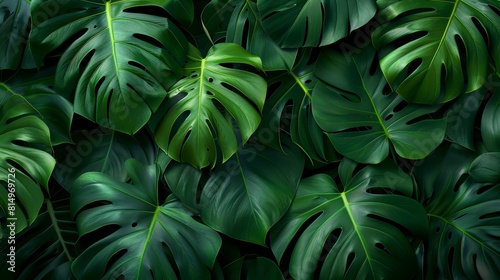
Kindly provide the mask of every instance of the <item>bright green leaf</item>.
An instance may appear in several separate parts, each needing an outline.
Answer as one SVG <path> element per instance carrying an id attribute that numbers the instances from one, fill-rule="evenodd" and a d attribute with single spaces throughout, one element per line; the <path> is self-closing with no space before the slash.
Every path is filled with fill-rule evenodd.
<path id="1" fill-rule="evenodd" d="M 389 22 L 375 30 L 372 35 L 374 46 L 378 49 L 382 49 L 382 58 L 380 64 L 385 76 L 394 90 L 409 102 L 426 103 L 443 103 L 455 98 L 464 92 L 471 92 L 480 88 L 485 82 L 489 74 L 490 53 L 498 68 L 500 64 L 500 16 L 498 12 L 500 8 L 500 2 L 495 0 L 383 0 L 378 2 L 380 17 Z M 488 38 L 482 36 L 483 31 Z"/>
<path id="2" fill-rule="evenodd" d="M 110 1 L 93 0 L 89 1 L 67 1 L 63 3 L 58 0 L 33 0 L 31 7 L 33 18 L 33 29 L 30 36 L 30 45 L 38 66 L 50 52 L 61 46 L 67 46 L 58 63 L 56 75 L 56 90 L 74 101 L 75 112 L 104 126 L 126 133 L 135 133 L 148 121 L 152 113 L 157 110 L 167 94 L 166 89 L 176 82 L 180 75 L 185 56 L 186 39 L 180 30 L 167 18 L 146 14 L 132 10 L 147 5 L 153 5 L 160 9 L 171 1 L 166 0 L 153 2 L 144 0 Z M 52 12 L 53 6 L 57 7 L 51 16 L 47 15 L 47 10 Z M 71 43 L 66 43 L 71 37 Z"/>
<path id="3" fill-rule="evenodd" d="M 230 43 L 221 43 L 212 47 L 204 59 L 198 50 L 191 45 L 188 56 L 189 60 L 185 67 L 185 77 L 172 87 L 169 92 L 169 107 L 166 113 L 162 112 L 163 118 L 156 129 L 155 138 L 159 146 L 168 153 L 171 158 L 183 162 L 187 162 L 198 168 L 209 166 L 214 166 L 217 160 L 217 146 L 221 148 L 223 161 L 227 160 L 237 151 L 237 137 L 234 133 L 231 118 L 235 120 L 239 127 L 243 143 L 246 142 L 259 125 L 266 94 L 266 81 L 258 75 L 244 70 L 228 67 L 227 64 L 246 64 L 262 70 L 261 59 L 249 53 L 238 45 Z"/>

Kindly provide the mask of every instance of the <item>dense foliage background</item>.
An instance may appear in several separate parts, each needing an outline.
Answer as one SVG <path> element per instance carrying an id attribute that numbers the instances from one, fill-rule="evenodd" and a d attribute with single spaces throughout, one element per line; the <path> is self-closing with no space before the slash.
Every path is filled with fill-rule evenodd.
<path id="1" fill-rule="evenodd" d="M 500 70 L 500 1 L 494 0 L 147 0 L 0 0 L 0 198 L 2 279 L 412 279 L 495 279 L 500 273 L 500 95 L 498 91 Z M 15 274 L 8 270 L 12 266 L 12 245 L 15 252 Z M 15 217 L 15 229 L 7 227 Z"/>

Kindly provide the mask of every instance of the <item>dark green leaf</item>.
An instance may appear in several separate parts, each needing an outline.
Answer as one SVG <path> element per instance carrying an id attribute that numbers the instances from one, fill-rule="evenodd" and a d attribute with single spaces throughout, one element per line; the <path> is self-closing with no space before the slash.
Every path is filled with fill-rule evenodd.
<path id="1" fill-rule="evenodd" d="M 125 182 L 127 178 L 127 174 L 125 168 L 125 161 L 130 158 L 134 158 L 145 165 L 150 165 L 154 163 L 156 154 L 155 147 L 152 137 L 145 132 L 141 131 L 133 136 L 126 135 L 118 132 L 102 128 L 91 131 L 83 130 L 74 132 L 72 136 L 73 143 L 60 146 L 55 149 L 57 163 L 54 173 L 54 177 L 66 190 L 71 191 L 74 181 L 81 175 L 87 172 L 95 171 L 103 173 L 121 182 Z"/>
<path id="2" fill-rule="evenodd" d="M 493 279 L 500 274 L 500 249 L 498 225 L 500 224 L 500 184 L 482 183 L 475 182 L 467 174 L 469 167 L 475 156 L 473 152 L 454 144 L 448 149 L 446 145 L 438 150 L 438 154 L 418 163 L 414 172 L 419 188 L 433 190 L 425 198 L 425 206 L 428 214 L 430 225 L 428 241 L 426 245 L 426 262 L 428 275 L 426 279 Z"/>
<path id="3" fill-rule="evenodd" d="M 480 182 L 492 183 L 499 184 L 500 182 L 500 152 L 492 152 L 490 153 L 486 153 L 481 155 L 474 160 L 471 165 L 469 172 L 471 176 L 475 181 Z"/>
<path id="4" fill-rule="evenodd" d="M 242 0 L 238 0 L 237 5 L 233 12 L 228 26 L 227 35 L 227 41 L 239 44 L 252 53 L 260 57 L 262 61 L 264 69 L 268 71 L 273 70 L 287 70 L 292 68 L 298 49 L 283 49 L 267 34 L 262 25 L 261 19 L 255 3 L 251 1 Z"/>
<path id="5" fill-rule="evenodd" d="M 312 98 L 312 92 L 318 81 L 313 72 L 314 65 L 309 62 L 311 50 L 301 53 L 300 57 L 293 69 L 287 73 L 281 73 L 273 76 L 268 82 L 269 86 L 268 93 L 269 97 L 264 107 L 263 117 L 260 129 L 256 133 L 259 141 L 275 148 L 281 148 L 280 138 L 282 130 L 281 123 L 287 124 L 288 129 L 292 139 L 311 159 L 324 162 L 332 162 L 338 159 L 332 144 L 328 137 L 321 129 L 313 118 L 311 106 Z"/>
<path id="6" fill-rule="evenodd" d="M 485 145 L 489 152 L 500 152 L 500 92 L 496 91 L 491 97 L 484 109 L 481 121 L 481 134 Z M 497 88 L 500 89 L 500 87 Z"/>
<path id="7" fill-rule="evenodd" d="M 417 271 L 417 259 L 406 235 L 422 239 L 426 235 L 428 228 L 424 209 L 418 202 L 410 198 L 413 188 L 411 178 L 391 163 L 366 167 L 353 176 L 353 172 L 356 165 L 346 158 L 340 164 L 339 174 L 344 187 L 338 187 L 331 177 L 324 174 L 319 174 L 305 179 L 301 182 L 295 199 L 287 213 L 271 231 L 271 247 L 278 260 L 282 260 L 287 247 L 293 246 L 290 262 L 290 272 L 294 279 L 312 279 L 321 260 L 322 266 L 318 279 L 410 279 Z M 291 242 L 302 227 L 303 231 L 299 235 L 296 245 Z M 326 245 L 326 256 L 321 253 Z"/>
<path id="8" fill-rule="evenodd" d="M 367 23 L 375 14 L 376 10 L 375 1 L 371 0 L 277 0 L 270 1 L 268 0 L 258 0 L 257 4 L 263 20 L 263 25 L 268 34 L 282 47 L 323 46 L 333 43 L 345 37 L 351 32 Z"/>
<path id="9" fill-rule="evenodd" d="M 30 11 L 29 1 L 24 0 L 0 0 L 0 69 L 18 69 L 22 61 L 27 41 L 27 33 L 29 25 Z"/>
<path id="10" fill-rule="evenodd" d="M 267 232 L 281 217 L 289 206 L 292 200 L 303 169 L 304 161 L 302 153 L 288 140 L 284 145 L 285 154 L 277 150 L 258 145 L 249 144 L 239 149 L 237 153 L 224 164 L 215 168 L 210 176 L 201 182 L 202 174 L 191 167 L 175 164 L 167 169 L 165 177 L 174 194 L 179 195 L 182 201 L 192 208 L 196 208 L 200 211 L 203 221 L 213 228 L 233 238 L 259 244 L 264 245 Z M 200 193 L 200 199 L 196 193 Z"/>
<path id="11" fill-rule="evenodd" d="M 125 164 L 133 185 L 120 182 L 102 173 L 92 172 L 84 174 L 76 181 L 71 194 L 71 207 L 73 215 L 77 216 L 78 229 L 81 236 L 88 234 L 107 226 L 119 226 L 116 230 L 98 240 L 88 248 L 73 262 L 72 269 L 77 279 L 114 279 L 121 275 L 127 279 L 178 279 L 175 271 L 179 270 L 181 279 L 209 279 L 210 272 L 221 244 L 221 240 L 217 233 L 192 218 L 190 212 L 186 210 L 176 198 L 170 195 L 164 202 L 160 201 L 158 180 L 160 173 L 157 165 L 144 166 L 135 159 L 129 159 Z M 110 262 L 112 257 L 116 257 L 116 262 Z"/>
<path id="12" fill-rule="evenodd" d="M 437 147 L 443 139 L 446 127 L 446 119 L 432 119 L 427 114 L 435 112 L 440 106 L 431 106 L 409 105 L 395 93 L 391 92 L 381 71 L 376 65 L 377 61 L 373 48 L 365 48 L 358 54 L 349 54 L 327 49 L 321 53 L 314 72 L 317 77 L 329 85 L 318 83 L 313 92 L 313 115 L 320 127 L 328 133 L 337 151 L 355 161 L 374 164 L 382 161 L 387 157 L 391 144 L 395 149 L 396 153 L 402 157 L 412 159 L 420 159 L 425 157 Z"/>

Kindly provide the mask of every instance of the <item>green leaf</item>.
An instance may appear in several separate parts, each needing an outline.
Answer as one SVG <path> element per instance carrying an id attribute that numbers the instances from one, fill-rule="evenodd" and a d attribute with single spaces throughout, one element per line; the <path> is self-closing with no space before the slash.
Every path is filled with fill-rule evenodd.
<path id="1" fill-rule="evenodd" d="M 17 69 L 20 65 L 22 61 L 25 49 L 25 45 L 27 42 L 27 30 L 29 26 L 30 10 L 29 2 L 25 0 L 0 0 L 0 14 L 2 15 L 0 18 L 0 58 L 0 69 Z"/>
<path id="2" fill-rule="evenodd" d="M 500 224 L 500 184 L 482 183 L 476 182 L 467 175 L 471 163 L 475 157 L 474 153 L 456 144 L 448 148 L 445 146 L 434 156 L 417 163 L 414 172 L 415 178 L 419 188 L 433 190 L 424 198 L 430 225 L 428 241 L 425 245 L 426 249 L 426 262 L 428 274 L 427 279 L 493 279 L 500 274 L 500 250 L 498 224 Z M 471 167 L 472 174 L 477 171 L 476 166 Z M 499 168 L 497 161 L 496 166 L 497 173 Z M 486 158 L 478 158 L 480 162 Z"/>
<path id="3" fill-rule="evenodd" d="M 291 48 L 307 46 L 323 46 L 331 44 L 347 36 L 349 33 L 365 24 L 374 16 L 377 9 L 375 1 L 371 0 L 280 0 L 267 1 L 266 0 L 258 0 L 257 3 L 263 25 L 268 34 L 282 47 Z"/>
<path id="4" fill-rule="evenodd" d="M 217 160 L 217 142 L 222 152 L 223 161 L 227 161 L 237 150 L 237 138 L 234 134 L 231 119 L 235 120 L 240 130 L 243 143 L 245 143 L 257 128 L 260 122 L 260 116 L 266 96 L 266 81 L 258 75 L 241 69 L 230 68 L 225 64 L 245 64 L 262 70 L 261 59 L 249 53 L 238 45 L 230 43 L 221 43 L 212 47 L 205 58 L 201 56 L 200 52 L 191 45 L 189 49 L 189 61 L 185 67 L 185 77 L 172 87 L 169 93 L 169 108 L 162 120 L 156 129 L 155 138 L 159 146 L 168 153 L 171 158 L 183 162 L 187 162 L 198 168 L 209 166 L 214 166 Z"/>
<path id="5" fill-rule="evenodd" d="M 91 131 L 83 130 L 74 132 L 72 136 L 73 143 L 60 146 L 55 148 L 55 152 L 57 163 L 54 172 L 54 177 L 66 190 L 71 191 L 74 181 L 81 175 L 87 172 L 95 171 L 108 175 L 118 181 L 123 182 L 127 181 L 127 174 L 124 163 L 128 158 L 133 158 L 145 165 L 152 165 L 155 161 L 156 154 L 154 142 L 151 135 L 146 132 L 140 131 L 133 136 L 131 136 L 102 128 Z"/>
<path id="6" fill-rule="evenodd" d="M 309 62 L 311 50 L 305 51 L 300 54 L 296 64 L 290 72 L 277 74 L 271 77 L 268 82 L 269 85 L 268 92 L 269 97 L 264 107 L 263 118 L 259 129 L 256 134 L 262 142 L 275 148 L 281 148 L 280 138 L 282 130 L 280 126 L 281 123 L 287 124 L 286 132 L 290 133 L 292 139 L 308 156 L 311 159 L 323 162 L 331 162 L 337 160 L 337 156 L 331 142 L 328 137 L 321 129 L 314 119 L 311 107 L 312 99 L 312 92 L 318 81 L 313 72 L 314 65 Z M 291 101 L 292 105 L 288 105 Z"/>
<path id="7" fill-rule="evenodd" d="M 284 279 L 281 272 L 279 268 L 273 261 L 269 259 L 264 257 L 260 257 L 252 258 L 241 257 L 241 258 L 232 262 L 223 268 L 224 275 L 226 275 L 226 279 L 236 279 L 259 280 L 263 279 L 270 280 L 280 280 Z"/>
<path id="8" fill-rule="evenodd" d="M 248 144 L 240 148 L 236 154 L 224 164 L 214 169 L 210 176 L 204 177 L 192 167 L 175 164 L 167 169 L 165 175 L 166 180 L 173 193 L 179 196 L 182 201 L 191 208 L 195 208 L 199 211 L 204 222 L 211 227 L 233 238 L 257 244 L 264 245 L 267 232 L 282 216 L 286 211 L 292 200 L 302 173 L 304 162 L 302 153 L 288 140 L 284 146 L 285 153 L 257 144 Z M 197 200 L 199 192 L 201 197 Z M 286 166 L 282 164 L 286 162 Z"/>
<path id="9" fill-rule="evenodd" d="M 193 23 L 194 15 L 194 7 L 193 0 L 163 0 L 159 1 L 165 4 L 163 4 L 165 8 L 169 13 L 172 17 L 184 25 L 188 26 Z M 153 3 L 157 3 L 158 1 L 150 1 L 149 6 Z"/>
<path id="10" fill-rule="evenodd" d="M 36 110 L 40 115 L 45 124 L 49 127 L 52 145 L 57 145 L 70 142 L 70 130 L 73 118 L 73 105 L 61 96 L 57 95 L 53 89 L 54 81 L 54 75 L 55 67 L 50 67 L 39 72 L 35 70 L 31 71 L 20 71 L 0 84 L 0 93 L 15 93 L 24 96 L 27 100 Z"/>
<path id="11" fill-rule="evenodd" d="M 384 0 L 378 1 L 380 17 L 389 22 L 375 30 L 372 35 L 375 48 L 384 50 L 380 64 L 385 76 L 393 89 L 409 102 L 426 103 L 443 103 L 455 98 L 464 92 L 471 92 L 480 88 L 484 83 L 489 75 L 490 53 L 498 68 L 500 61 L 500 18 L 498 12 L 500 5 L 497 0 L 447 0 L 443 1 L 433 0 L 412 1 Z"/>
<path id="12" fill-rule="evenodd" d="M 232 14 L 228 27 L 226 41 L 236 43 L 242 45 L 245 49 L 261 58 L 264 69 L 268 71 L 275 70 L 287 70 L 292 68 L 297 54 L 298 49 L 283 49 L 267 34 L 262 24 L 256 4 L 249 0 L 239 0 L 237 5 Z"/>
<path id="13" fill-rule="evenodd" d="M 124 164 L 133 184 L 120 182 L 102 173 L 92 172 L 84 174 L 76 181 L 71 194 L 72 215 L 75 215 L 80 236 L 99 231 L 102 227 L 114 225 L 119 228 L 105 236 L 101 231 L 101 238 L 88 248 L 73 262 L 72 269 L 77 279 L 114 279 L 121 275 L 126 279 L 177 279 L 176 271 L 180 272 L 181 279 L 207 279 L 221 245 L 221 240 L 218 234 L 206 226 L 193 219 L 190 214 L 175 197 L 169 196 L 164 202 L 160 201 L 158 180 L 160 173 L 157 165 L 144 166 L 135 159 L 130 159 Z M 110 262 L 111 258 L 115 258 L 116 262 Z"/>
<path id="14" fill-rule="evenodd" d="M 413 188 L 411 178 L 390 162 L 379 165 L 366 167 L 353 176 L 356 164 L 345 158 L 340 164 L 339 175 L 344 187 L 338 187 L 331 177 L 324 174 L 319 174 L 302 180 L 293 203 L 287 213 L 271 231 L 271 247 L 277 259 L 281 262 L 288 247 L 293 246 L 290 262 L 290 273 L 294 279 L 312 279 L 321 260 L 322 264 L 318 279 L 410 279 L 417 271 L 417 260 L 406 234 L 419 239 L 426 235 L 428 228 L 424 209 L 418 202 L 410 198 Z M 295 245 L 291 241 L 299 235 Z M 321 254 L 325 246 L 326 256 Z"/>
<path id="15" fill-rule="evenodd" d="M 489 152 L 500 152 L 500 92 L 495 92 L 491 97 L 488 102 L 484 109 L 481 121 L 481 134 L 485 145 Z"/>
<path id="16" fill-rule="evenodd" d="M 15 202 L 16 232 L 19 232 L 35 220 L 42 205 L 44 196 L 38 184 L 48 188 L 48 182 L 56 162 L 51 155 L 51 146 L 49 129 L 36 115 L 34 108 L 20 95 L 13 94 L 0 102 L 0 185 L 0 205 L 6 218 L 11 216 L 8 206 L 11 202 L 8 198 L 8 183 L 14 184 L 15 194 Z M 15 172 L 9 172 L 14 168 Z"/>
<path id="17" fill-rule="evenodd" d="M 229 0 L 212 0 L 205 6 L 202 12 L 201 17 L 201 23 L 203 28 L 205 32 L 212 44 L 222 40 L 226 37 L 227 31 L 231 17 L 232 13 L 239 1 Z"/>
<path id="18" fill-rule="evenodd" d="M 136 8 L 140 8 L 147 5 L 160 9 L 171 1 L 164 0 L 155 2 L 140 0 L 121 1 L 117 0 L 66 1 L 62 3 L 58 0 L 33 0 L 30 14 L 35 15 L 33 21 L 33 29 L 30 36 L 30 45 L 38 66 L 47 54 L 62 46 L 64 51 L 58 63 L 56 75 L 56 90 L 74 100 L 75 112 L 103 126 L 127 133 L 135 133 L 145 124 L 167 95 L 166 89 L 175 83 L 180 75 L 185 56 L 186 39 L 180 30 L 167 18 L 137 12 Z M 54 6 L 58 8 L 48 17 L 46 10 L 51 10 Z"/>
<path id="19" fill-rule="evenodd" d="M 484 87 L 472 93 L 458 97 L 453 105 L 446 114 L 447 124 L 446 133 L 452 142 L 456 143 L 471 150 L 475 150 L 474 139 L 476 118 L 486 91 Z"/>
<path id="20" fill-rule="evenodd" d="M 487 153 L 481 155 L 474 160 L 471 165 L 469 171 L 471 177 L 477 182 L 495 183 L 498 184 L 500 183 L 500 152 L 493 152 Z"/>
<path id="21" fill-rule="evenodd" d="M 31 226 L 16 236 L 16 265 L 17 279 L 75 279 L 71 271 L 71 263 L 76 253 L 75 246 L 78 236 L 75 222 L 71 219 L 69 203 L 69 195 L 65 192 L 60 192 L 50 199 L 45 200 L 44 206 L 40 214 Z M 2 255 L 7 255 L 10 245 L 2 249 Z M 7 271 L 8 264 L 4 271 L 6 276 L 13 273 Z"/>
<path id="22" fill-rule="evenodd" d="M 377 62 L 374 50 L 370 47 L 364 49 L 358 54 L 347 54 L 327 49 L 320 54 L 314 73 L 318 78 L 327 84 L 318 83 L 313 92 L 313 116 L 321 128 L 329 133 L 330 138 L 338 152 L 358 162 L 375 164 L 385 160 L 392 145 L 399 156 L 410 159 L 420 159 L 425 157 L 437 147 L 443 139 L 446 127 L 446 119 L 432 119 L 427 115 L 436 111 L 440 106 L 429 106 L 409 105 L 395 93 L 391 92 L 381 71 L 375 66 Z"/>

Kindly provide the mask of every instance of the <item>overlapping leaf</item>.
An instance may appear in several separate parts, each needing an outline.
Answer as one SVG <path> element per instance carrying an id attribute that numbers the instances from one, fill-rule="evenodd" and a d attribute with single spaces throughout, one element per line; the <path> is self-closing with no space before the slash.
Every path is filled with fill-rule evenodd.
<path id="1" fill-rule="evenodd" d="M 465 279 L 491 279 L 499 275 L 500 250 L 498 225 L 500 221 L 500 182 L 489 181 L 484 172 L 476 167 L 488 166 L 490 173 L 495 170 L 497 178 L 500 167 L 498 156 L 496 162 L 486 157 L 479 158 L 471 168 L 472 176 L 468 176 L 469 167 L 475 158 L 474 153 L 457 145 L 453 145 L 449 148 L 445 145 L 439 149 L 436 154 L 418 163 L 414 172 L 416 181 L 424 196 L 425 205 L 430 224 L 429 235 L 425 251 L 428 278 Z M 480 183 L 471 179 L 479 174 Z"/>
<path id="2" fill-rule="evenodd" d="M 311 106 L 312 100 L 312 92 L 318 81 L 317 77 L 313 74 L 314 62 L 309 62 L 311 50 L 300 53 L 298 61 L 291 71 L 272 76 L 268 82 L 269 86 L 268 93 L 269 97 L 264 107 L 263 119 L 260 128 L 257 133 L 257 137 L 262 138 L 261 142 L 276 148 L 280 148 L 281 126 L 282 122 L 289 125 L 289 132 L 293 141 L 312 159 L 323 162 L 334 161 L 337 159 L 334 148 L 326 135 L 321 129 L 313 118 Z"/>
<path id="3" fill-rule="evenodd" d="M 500 92 L 497 90 L 491 97 L 484 109 L 481 121 L 481 134 L 485 145 L 489 152 L 500 152 Z M 500 87 L 496 88 L 500 90 Z"/>
<path id="4" fill-rule="evenodd" d="M 0 13 L 2 16 L 0 19 L 0 69 L 17 69 L 20 65 L 25 54 L 25 46 L 27 42 L 27 33 L 29 25 L 30 13 L 30 8 L 28 0 L 0 0 Z"/>
<path id="5" fill-rule="evenodd" d="M 88 248 L 73 262 L 72 269 L 77 279 L 95 279 L 123 277 L 127 279 L 177 279 L 176 270 L 182 279 L 207 279 L 221 245 L 221 240 L 217 233 L 192 218 L 190 214 L 175 197 L 170 196 L 164 201 L 160 201 L 158 179 L 160 175 L 157 165 L 144 166 L 135 159 L 129 159 L 125 164 L 132 184 L 123 183 L 101 173 L 93 172 L 84 174 L 76 181 L 71 194 L 71 210 L 76 219 L 80 235 L 84 236 L 105 226 L 114 225 L 120 228 L 98 240 Z M 100 205 L 99 202 L 109 202 Z M 110 261 L 113 257 L 117 261 Z"/>
<path id="6" fill-rule="evenodd" d="M 154 2 L 142 0 L 119 1 L 115 0 L 103 1 L 99 0 L 83 1 L 33 0 L 30 13 L 34 15 L 33 28 L 30 37 L 30 45 L 39 66 L 42 62 L 45 56 L 59 47 L 66 46 L 57 67 L 56 86 L 59 92 L 63 92 L 73 100 L 75 112 L 102 125 L 126 133 L 135 133 L 148 121 L 151 115 L 159 106 L 167 94 L 166 88 L 174 84 L 181 74 L 181 68 L 185 58 L 186 40 L 181 31 L 168 18 L 141 13 L 140 8 L 149 5 L 154 5 L 157 10 L 175 1 L 162 0 Z M 57 6 L 53 15 L 48 16 L 46 10 L 50 11 Z"/>
<path id="7" fill-rule="evenodd" d="M 258 0 L 257 3 L 264 28 L 271 37 L 282 47 L 290 48 L 306 46 L 324 46 L 335 42 L 345 37 L 352 31 L 364 25 L 374 16 L 377 9 L 374 0 L 275 0 L 271 1 L 265 0 Z"/>
<path id="8" fill-rule="evenodd" d="M 384 77 L 377 65 L 376 55 L 372 48 L 368 47 L 362 50 L 359 54 L 347 53 L 327 49 L 321 53 L 315 68 L 314 74 L 325 83 L 317 84 L 313 92 L 313 115 L 320 127 L 328 133 L 337 151 L 342 154 L 356 161 L 366 163 L 379 163 L 387 157 L 390 147 L 394 147 L 397 154 L 405 158 L 414 159 L 420 159 L 425 157 L 440 144 L 444 137 L 446 123 L 446 119 L 431 119 L 428 114 L 435 112 L 440 106 L 431 106 L 409 105 L 399 96 L 390 90 Z"/>
<path id="9" fill-rule="evenodd" d="M 373 31 L 373 43 L 376 48 L 384 50 L 380 64 L 385 76 L 394 90 L 409 102 L 428 103 L 443 103 L 455 98 L 464 92 L 471 92 L 480 88 L 488 77 L 490 57 L 492 57 L 498 71 L 500 64 L 500 2 L 495 0 L 426 0 L 420 1 L 402 0 L 385 0 L 376 2 L 379 6 L 379 15 L 390 22 Z"/>
<path id="10" fill-rule="evenodd" d="M 213 228 L 233 238 L 263 245 L 265 241 L 268 230 L 279 220 L 289 207 L 295 193 L 304 165 L 304 160 L 300 150 L 288 140 L 284 146 L 285 153 L 259 145 L 249 144 L 239 149 L 237 153 L 224 164 L 215 168 L 210 176 L 202 180 L 202 174 L 192 167 L 173 163 L 167 169 L 165 177 L 174 194 L 178 195 L 183 202 L 191 208 L 198 210 L 204 222 Z"/>
<path id="11" fill-rule="evenodd" d="M 257 8 L 257 4 L 252 1 L 242 0 L 237 0 L 238 4 L 233 11 L 228 27 L 227 34 L 227 41 L 239 44 L 252 53 L 259 56 L 262 60 L 264 69 L 268 71 L 273 70 L 288 70 L 292 68 L 298 50 L 294 48 L 285 49 L 280 47 L 267 33 L 264 29 L 259 12 Z"/>
<path id="12" fill-rule="evenodd" d="M 53 88 L 55 67 L 51 67 L 39 72 L 35 70 L 31 71 L 18 71 L 15 75 L 0 83 L 0 94 L 4 94 L 15 93 L 24 96 L 39 114 L 45 124 L 49 127 L 52 145 L 57 145 L 70 142 L 70 129 L 73 117 L 73 105 L 63 97 L 56 94 Z"/>
<path id="13" fill-rule="evenodd" d="M 261 59 L 249 53 L 238 45 L 231 43 L 222 43 L 214 46 L 204 59 L 201 54 L 194 46 L 190 45 L 189 60 L 185 67 L 185 77 L 172 87 L 169 92 L 170 102 L 168 110 L 156 129 L 155 138 L 159 146 L 168 153 L 170 157 L 178 161 L 187 162 L 198 168 L 209 166 L 214 166 L 217 160 L 217 146 L 222 152 L 223 161 L 229 159 L 237 150 L 237 137 L 233 131 L 232 119 L 238 124 L 243 144 L 245 143 L 257 128 L 261 119 L 260 114 L 262 110 L 266 94 L 266 81 L 257 74 L 245 70 L 228 67 L 228 65 L 243 64 L 262 69 Z"/>
<path id="14" fill-rule="evenodd" d="M 344 187 L 337 186 L 330 176 L 320 174 L 304 179 L 300 184 L 294 201 L 282 220 L 271 231 L 271 248 L 280 263 L 288 246 L 293 246 L 290 261 L 290 272 L 295 280 L 312 279 L 321 258 L 322 266 L 319 275 L 319 279 L 410 279 L 417 271 L 417 260 L 406 234 L 418 238 L 423 238 L 427 232 L 427 223 L 424 209 L 418 202 L 410 198 L 413 189 L 411 179 L 391 163 L 369 166 L 354 174 L 356 164 L 345 158 L 339 166 L 339 177 Z M 320 255 L 328 242 L 326 257 Z M 299 234 L 296 244 L 291 241 Z"/>
<path id="15" fill-rule="evenodd" d="M 55 160 L 51 155 L 51 146 L 49 128 L 38 118 L 35 110 L 21 95 L 13 94 L 0 101 L 0 182 L 2 186 L 0 190 L 0 204 L 5 216 L 12 216 L 7 205 L 13 201 L 8 201 L 8 183 L 14 184 L 15 194 L 15 209 L 14 213 L 17 218 L 15 232 L 19 232 L 35 220 L 42 205 L 44 196 L 38 184 L 46 188 L 55 164 Z M 14 168 L 15 172 L 8 172 Z M 7 174 L 14 174 L 10 178 Z"/>
<path id="16" fill-rule="evenodd" d="M 145 165 L 150 165 L 155 162 L 156 152 L 154 142 L 151 135 L 146 132 L 141 131 L 132 136 L 102 128 L 91 131 L 83 130 L 74 132 L 72 136 L 73 143 L 60 146 L 55 148 L 55 154 L 57 162 L 54 172 L 54 177 L 66 190 L 70 191 L 75 180 L 84 173 L 93 171 L 102 173 L 110 176 L 118 181 L 125 182 L 127 178 L 127 174 L 124 163 L 128 158 L 133 158 Z"/>

